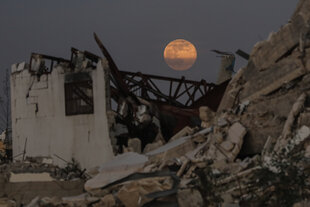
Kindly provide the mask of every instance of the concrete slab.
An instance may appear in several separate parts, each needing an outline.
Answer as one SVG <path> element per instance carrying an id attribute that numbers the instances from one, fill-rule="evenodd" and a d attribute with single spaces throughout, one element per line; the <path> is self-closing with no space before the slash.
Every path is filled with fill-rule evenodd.
<path id="1" fill-rule="evenodd" d="M 132 152 L 128 152 L 117 156 L 115 158 L 99 167 L 99 173 L 94 177 L 86 182 L 84 187 L 86 191 L 91 192 L 96 191 L 105 186 L 113 182 L 123 178 L 141 169 L 148 160 L 147 156 Z"/>

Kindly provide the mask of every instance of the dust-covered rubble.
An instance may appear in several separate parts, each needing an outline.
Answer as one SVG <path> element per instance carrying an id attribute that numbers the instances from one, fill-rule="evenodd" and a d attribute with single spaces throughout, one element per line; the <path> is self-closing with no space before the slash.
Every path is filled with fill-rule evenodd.
<path id="1" fill-rule="evenodd" d="M 47 206 L 103 206 L 107 207 L 120 206 L 130 207 L 141 206 L 191 206 L 196 207 L 213 206 L 305 206 L 309 197 L 310 139 L 310 60 L 310 0 L 300 0 L 296 11 L 287 25 L 283 26 L 278 32 L 272 33 L 268 39 L 256 44 L 252 52 L 247 66 L 238 71 L 228 86 L 218 111 L 214 113 L 207 107 L 199 108 L 201 124 L 195 127 L 186 127 L 173 136 L 167 143 L 157 139 L 142 149 L 140 139 L 130 139 L 128 145 L 123 154 L 117 156 L 109 162 L 84 172 L 88 175 L 83 194 L 72 197 L 52 198 L 34 198 L 28 207 Z M 14 202 L 8 200 L 6 206 L 14 206 Z"/>

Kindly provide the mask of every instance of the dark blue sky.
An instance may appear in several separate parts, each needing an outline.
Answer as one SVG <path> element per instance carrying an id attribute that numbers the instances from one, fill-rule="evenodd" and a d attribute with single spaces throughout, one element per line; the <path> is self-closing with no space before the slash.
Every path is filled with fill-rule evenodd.
<path id="1" fill-rule="evenodd" d="M 298 0 L 261 0 L 257 1 L 245 0 L 141 0 L 57 0 L 51 1 L 33 0 L 0 0 L 0 70 L 4 70 L 16 62 L 29 61 L 30 53 L 35 52 L 56 56 L 70 58 L 70 48 L 75 47 L 82 50 L 87 50 L 101 55 L 91 33 L 96 32 L 110 52 L 116 63 L 121 70 L 138 71 L 160 75 L 178 77 L 183 75 L 189 79 L 215 81 L 220 63 L 220 59 L 210 52 L 210 48 L 234 52 L 239 48 L 249 53 L 256 42 L 267 38 L 269 33 L 277 30 L 288 21 L 296 7 Z M 166 45 L 171 41 L 179 38 L 186 39 L 196 46 L 198 54 L 197 63 L 189 70 L 184 72 L 174 71 L 167 66 L 163 59 L 163 51 Z M 238 58 L 235 70 L 246 64 L 242 59 Z"/>

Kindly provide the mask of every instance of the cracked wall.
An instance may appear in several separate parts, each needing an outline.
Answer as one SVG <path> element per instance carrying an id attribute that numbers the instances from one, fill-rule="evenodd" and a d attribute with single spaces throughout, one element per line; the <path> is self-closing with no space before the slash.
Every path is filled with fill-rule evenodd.
<path id="1" fill-rule="evenodd" d="M 103 60 L 99 60 L 95 67 L 90 68 L 84 67 L 83 69 L 71 71 L 68 64 L 64 63 L 60 63 L 52 67 L 51 72 L 40 74 L 40 75 L 32 73 L 27 64 L 15 64 L 12 66 L 11 83 L 11 93 L 13 140 L 13 156 L 17 159 L 22 159 L 25 149 L 25 156 L 44 156 L 53 157 L 55 164 L 64 166 L 65 162 L 55 157 L 57 155 L 65 160 L 69 161 L 73 158 L 77 160 L 83 168 L 93 167 L 111 159 L 113 155 L 109 134 L 106 111 L 104 67 L 108 67 Z M 93 90 L 93 101 L 94 113 L 74 115 L 66 116 L 65 101 L 65 76 L 69 74 L 82 72 L 81 71 L 88 73 L 92 80 Z"/>

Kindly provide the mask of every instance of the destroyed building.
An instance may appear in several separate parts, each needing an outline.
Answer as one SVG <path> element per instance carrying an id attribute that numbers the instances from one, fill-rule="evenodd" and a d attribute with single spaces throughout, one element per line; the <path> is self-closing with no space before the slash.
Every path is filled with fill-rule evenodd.
<path id="1" fill-rule="evenodd" d="M 18 159 L 26 156 L 33 157 L 40 156 L 53 157 L 56 164 L 63 165 L 65 160 L 77 159 L 83 167 L 88 168 L 110 160 L 113 156 L 123 152 L 128 145 L 128 139 L 137 138 L 141 140 L 141 146 L 139 151 L 143 150 L 147 144 L 157 141 L 163 144 L 174 134 L 188 125 L 197 124 L 199 106 L 208 104 L 211 109 L 216 110 L 227 85 L 227 81 L 220 85 L 209 84 L 204 81 L 195 81 L 157 76 L 138 73 L 119 71 L 110 55 L 97 37 L 95 37 L 105 57 L 101 58 L 87 51 L 83 52 L 72 48 L 71 60 L 33 53 L 29 63 L 14 64 L 12 68 L 11 81 L 11 92 L 13 140 L 13 156 Z M 158 80 L 170 83 L 169 94 L 162 92 L 155 84 Z M 186 100 L 182 102 L 178 100 L 186 95 Z M 115 111 L 111 110 L 114 103 Z"/>
<path id="2" fill-rule="evenodd" d="M 37 193 L 38 197 L 32 195 L 28 197 L 29 207 L 54 206 L 81 206 L 106 207 L 123 206 L 127 207 L 168 206 L 192 207 L 215 206 L 295 206 L 309 206 L 310 190 L 310 13 L 310 0 L 300 0 L 289 22 L 277 32 L 271 34 L 267 40 L 257 43 L 249 56 L 249 61 L 246 67 L 240 69 L 231 81 L 218 86 L 181 79 L 171 79 L 163 77 L 119 71 L 112 59 L 98 39 L 105 58 L 99 58 L 87 52 L 74 50 L 71 61 L 42 55 L 39 62 L 46 58 L 58 62 L 52 71 L 35 73 L 31 76 L 29 69 L 32 65 L 13 66 L 12 78 L 30 75 L 38 84 L 44 73 L 53 84 L 51 75 L 60 73 L 62 82 L 55 84 L 63 96 L 62 101 L 58 106 L 63 107 L 61 116 L 76 125 L 77 118 L 66 114 L 66 76 L 98 70 L 95 74 L 101 74 L 105 84 L 100 87 L 105 91 L 106 102 L 98 102 L 105 106 L 107 137 L 101 136 L 109 145 L 111 158 L 87 170 L 87 180 L 84 186 L 84 193 L 69 197 L 49 195 Z M 177 83 L 176 90 L 166 94 L 149 81 L 162 78 L 172 84 Z M 143 150 L 141 137 L 135 136 L 148 129 L 153 135 Z M 35 103 L 28 115 L 35 126 L 39 128 L 35 114 L 40 112 L 40 100 L 37 108 Z M 19 154 L 32 153 L 36 150 L 27 151 L 30 138 L 22 137 Z M 206 87 L 205 94 L 196 97 L 186 89 L 190 85 L 196 92 Z M 2 202 L 14 207 L 16 197 L 10 194 Z M 185 122 L 178 122 L 161 116 L 160 111 L 180 118 Z M 181 93 L 189 95 L 187 101 L 181 103 L 177 98 Z M 72 64 L 91 66 L 76 72 Z M 22 89 L 24 97 L 12 96 L 27 99 L 29 84 L 27 89 Z M 191 125 L 193 117 L 199 117 L 200 123 Z M 168 119 L 172 124 L 166 131 L 164 122 Z M 13 118 L 13 125 L 19 130 L 18 119 Z M 42 120 L 51 122 L 58 119 L 42 117 Z M 93 89 L 94 111 L 96 111 L 95 89 Z M 115 100 L 116 108 L 113 112 L 112 100 Z M 53 136 L 43 141 L 53 142 Z M 92 76 L 93 88 L 97 77 Z M 11 190 L 2 192 L 0 187 L 0 196 Z M 37 54 L 33 54 L 31 59 L 38 58 Z M 58 67 L 69 69 L 56 71 Z M 20 87 L 13 86 L 12 92 Z M 24 126 L 28 119 L 23 118 Z M 223 69 L 228 66 L 222 63 Z M 89 158 L 96 160 L 97 156 Z M 180 88 L 184 84 L 185 90 Z M 67 143 L 67 147 L 73 144 Z M 71 155 L 64 159 L 70 159 Z"/>

